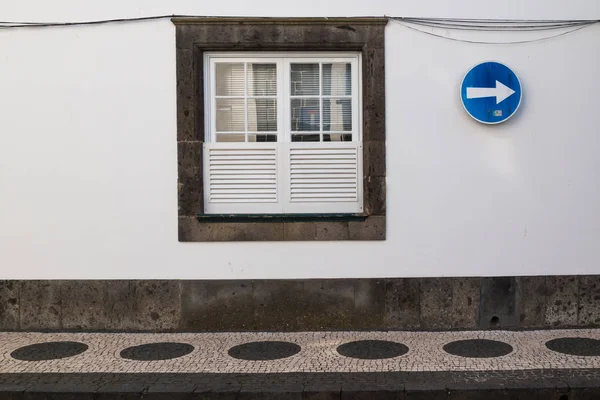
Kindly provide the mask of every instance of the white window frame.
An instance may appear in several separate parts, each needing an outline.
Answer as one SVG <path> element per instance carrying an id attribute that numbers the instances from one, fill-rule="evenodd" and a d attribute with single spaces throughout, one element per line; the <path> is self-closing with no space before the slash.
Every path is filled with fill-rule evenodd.
<path id="1" fill-rule="evenodd" d="M 208 52 L 204 54 L 205 110 L 204 176 L 205 181 L 204 200 L 206 214 L 353 214 L 363 212 L 362 133 L 362 80 L 361 54 L 357 52 Z M 213 115 L 216 109 L 216 66 L 217 62 L 272 63 L 277 64 L 277 132 L 277 142 L 216 142 L 216 119 Z M 319 98 L 320 131 L 301 131 L 305 134 L 320 134 L 320 142 L 292 142 L 291 117 L 291 99 L 290 80 L 290 67 L 292 63 L 320 63 L 320 80 L 322 80 L 322 64 L 346 62 L 351 64 L 351 80 L 352 94 L 347 97 L 352 99 L 352 140 L 344 142 L 322 142 L 323 134 L 330 133 L 323 130 L 323 98 L 344 96 L 324 96 L 323 94 L 306 96 L 312 98 Z M 232 148 L 240 149 L 246 146 L 249 148 L 268 147 L 274 146 L 277 150 L 277 192 L 276 201 L 251 201 L 246 203 L 234 202 L 230 204 L 211 204 L 206 174 L 210 173 L 210 166 L 207 155 L 207 149 Z M 290 156 L 291 150 L 313 149 L 318 152 L 327 149 L 343 152 L 349 149 L 356 149 L 356 199 L 329 200 L 321 202 L 317 198 L 306 201 L 292 200 Z M 331 133 L 350 133 L 333 131 Z M 245 90 L 244 97 L 248 96 Z"/>

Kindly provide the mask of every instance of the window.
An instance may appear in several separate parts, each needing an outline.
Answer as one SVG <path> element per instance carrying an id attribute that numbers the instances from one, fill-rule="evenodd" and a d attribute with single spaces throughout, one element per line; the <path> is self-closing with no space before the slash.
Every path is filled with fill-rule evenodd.
<path id="1" fill-rule="evenodd" d="M 386 238 L 385 88 L 384 31 L 387 20 L 383 18 L 216 18 L 186 17 L 172 19 L 176 27 L 178 203 L 178 235 L 181 242 L 307 240 L 382 240 Z"/>
<path id="2" fill-rule="evenodd" d="M 362 153 L 360 123 L 360 53 L 311 54 L 307 53 L 238 53 L 206 53 L 204 57 L 206 75 L 205 98 L 206 130 L 209 134 L 204 147 L 204 211 L 208 214 L 263 214 L 362 213 Z"/>

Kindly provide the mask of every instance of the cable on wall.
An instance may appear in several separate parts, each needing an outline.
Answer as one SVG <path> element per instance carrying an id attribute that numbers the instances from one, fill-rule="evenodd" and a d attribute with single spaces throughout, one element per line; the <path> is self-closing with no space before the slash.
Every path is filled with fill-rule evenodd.
<path id="1" fill-rule="evenodd" d="M 414 31 L 443 39 L 467 43 L 482 44 L 519 44 L 535 42 L 550 39 L 569 34 L 600 22 L 600 20 L 535 20 L 479 19 L 435 18 L 393 17 L 386 17 Z M 454 38 L 428 31 L 424 28 L 436 28 L 440 29 L 487 32 L 544 31 L 561 30 L 568 29 L 554 35 L 528 40 L 499 42 L 495 41 L 491 42 Z M 60 27 L 95 25 L 117 23 L 139 22 L 179 17 L 192 17 L 188 15 L 171 14 L 140 17 L 66 22 L 36 22 L 14 21 L 0 21 L 0 29 Z"/>
<path id="2" fill-rule="evenodd" d="M 450 19 L 416 18 L 388 17 L 389 19 L 406 27 L 412 30 L 425 34 L 443 39 L 460 42 L 478 44 L 492 44 L 499 45 L 531 43 L 550 39 L 569 34 L 600 22 L 600 20 L 585 20 L 541 21 L 505 20 L 468 20 Z M 509 32 L 566 30 L 553 35 L 528 40 L 499 42 L 497 41 L 483 41 L 454 38 L 439 34 L 415 27 L 414 25 L 421 27 L 430 28 L 465 30 L 484 32 L 490 32 L 511 31 Z"/>

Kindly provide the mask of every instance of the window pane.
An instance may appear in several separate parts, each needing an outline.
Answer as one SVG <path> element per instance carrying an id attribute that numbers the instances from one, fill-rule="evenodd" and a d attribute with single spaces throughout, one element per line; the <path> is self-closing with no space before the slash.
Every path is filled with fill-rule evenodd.
<path id="1" fill-rule="evenodd" d="M 310 98 L 312 99 L 291 99 L 291 131 L 320 131 L 320 122 L 319 99 Z"/>
<path id="2" fill-rule="evenodd" d="M 219 142 L 245 142 L 245 135 L 243 134 L 217 134 L 216 137 L 216 141 Z"/>
<path id="3" fill-rule="evenodd" d="M 291 84 L 291 96 L 312 95 L 319 95 L 319 63 L 314 64 L 291 64 L 291 72 L 290 76 Z"/>
<path id="4" fill-rule="evenodd" d="M 262 134 L 249 134 L 248 137 L 248 142 L 276 142 L 278 137 L 274 134 L 264 134 L 260 133 Z"/>
<path id="5" fill-rule="evenodd" d="M 323 74 L 323 95 L 342 96 L 351 95 L 351 63 L 333 63 L 331 64 L 323 64 L 322 68 Z"/>
<path id="6" fill-rule="evenodd" d="M 352 141 L 352 134 L 331 133 L 333 134 L 323 134 L 323 141 L 326 142 L 335 142 L 342 141 L 347 142 Z"/>
<path id="7" fill-rule="evenodd" d="M 248 64 L 247 68 L 248 70 L 248 96 L 277 96 L 277 81 L 276 64 Z"/>
<path id="8" fill-rule="evenodd" d="M 248 99 L 248 130 L 251 132 L 277 131 L 277 99 L 264 99 Z"/>
<path id="9" fill-rule="evenodd" d="M 332 98 L 328 99 L 326 97 L 323 101 L 323 131 L 352 131 L 352 108 L 351 99 L 340 99 Z"/>
<path id="10" fill-rule="evenodd" d="M 244 63 L 216 63 L 216 96 L 244 96 Z"/>
<path id="11" fill-rule="evenodd" d="M 216 99 L 216 128 L 218 132 L 234 132 L 245 131 L 245 120 L 244 99 Z"/>
<path id="12" fill-rule="evenodd" d="M 318 134 L 293 134 L 292 137 L 292 142 L 319 142 L 320 140 L 320 135 Z"/>

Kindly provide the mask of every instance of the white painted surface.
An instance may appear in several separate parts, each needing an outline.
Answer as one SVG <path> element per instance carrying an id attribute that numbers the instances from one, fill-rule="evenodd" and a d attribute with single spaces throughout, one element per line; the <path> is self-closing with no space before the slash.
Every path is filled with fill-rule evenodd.
<path id="1" fill-rule="evenodd" d="M 58 0 L 51 2 L 40 0 L 5 1 L 0 7 L 3 20 L 23 20 L 27 19 L 48 21 L 67 20 L 93 20 L 97 19 L 133 17 L 154 14 L 175 14 L 209 16 L 325 16 L 376 16 L 439 17 L 502 19 L 526 19 L 530 20 L 547 19 L 600 19 L 600 3 L 596 0 L 570 0 L 567 5 L 564 0 L 545 0 L 543 4 L 536 0 L 505 0 L 501 2 L 490 0 L 463 0 L 459 1 L 437 0 L 332 0 L 327 1 L 317 0 L 287 1 L 263 0 L 248 1 L 244 0 L 203 1 L 193 0 L 175 0 L 166 2 L 162 0 L 107 0 L 100 2 L 86 2 L 85 6 L 80 0 Z"/>
<path id="2" fill-rule="evenodd" d="M 388 179 L 388 240 L 383 242 L 177 243 L 176 96 L 174 26 L 167 21 L 83 27 L 0 31 L 0 279 L 95 278 L 270 278 L 583 274 L 600 273 L 600 190 L 596 180 L 600 165 L 600 115 L 597 95 L 600 91 L 600 25 L 549 40 L 519 45 L 478 45 L 445 40 L 414 31 L 392 21 L 386 29 L 386 68 Z M 47 3 L 23 1 L 0 5 L 2 20 L 43 20 L 90 19 L 158 13 L 231 14 L 278 15 L 339 15 L 338 9 L 349 15 L 408 15 L 495 18 L 600 18 L 600 4 L 596 0 L 571 2 L 549 1 L 541 8 L 532 2 L 512 0 L 495 9 L 486 2 L 469 1 L 461 8 L 446 2 L 357 2 L 305 2 L 301 13 L 298 4 L 261 1 L 245 8 L 232 6 L 241 2 L 106 2 L 81 6 L 73 1 Z M 518 74 L 525 94 L 519 114 L 501 126 L 487 127 L 472 120 L 462 108 L 458 94 L 461 79 L 471 66 L 488 59 L 503 62 Z M 492 35 L 499 41 L 518 41 L 538 34 L 506 33 Z M 480 39 L 491 35 L 447 32 L 452 37 Z"/>

